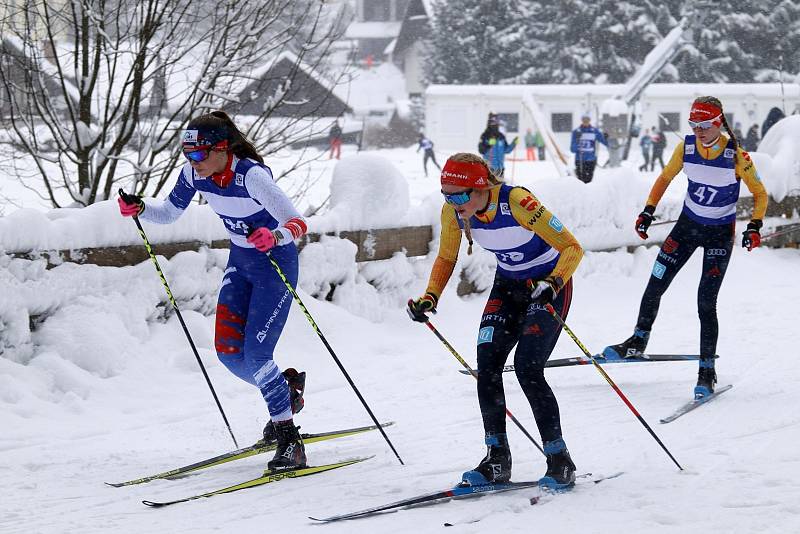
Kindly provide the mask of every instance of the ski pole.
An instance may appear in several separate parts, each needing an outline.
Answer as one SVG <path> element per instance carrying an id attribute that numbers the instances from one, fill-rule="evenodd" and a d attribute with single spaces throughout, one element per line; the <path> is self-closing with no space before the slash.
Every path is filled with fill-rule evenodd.
<path id="1" fill-rule="evenodd" d="M 789 227 L 782 230 L 773 232 L 762 237 L 761 240 L 762 242 L 779 236 L 788 234 L 800 231 L 800 224 L 796 225 L 790 225 Z"/>
<path id="2" fill-rule="evenodd" d="M 200 357 L 197 349 L 184 320 L 162 270 L 147 238 L 144 230 L 137 216 L 133 218 L 146 249 L 152 261 L 164 287 L 193 352 L 212 394 L 221 415 L 237 449 L 239 446 L 218 397 Z M 124 197 L 124 192 L 120 187 L 119 194 Z"/>
<path id="3" fill-rule="evenodd" d="M 583 352 L 591 361 L 594 366 L 617 394 L 661 447 L 680 470 L 683 471 L 682 467 L 648 424 L 611 378 L 593 356 L 580 341 L 561 317 L 560 317 L 551 304 L 546 304 L 546 308 Z"/>
<path id="4" fill-rule="evenodd" d="M 428 327 L 445 346 L 451 353 L 469 372 L 477 381 L 478 378 L 477 372 L 470 367 L 468 363 L 464 360 L 456 350 L 429 321 L 425 321 L 425 323 Z M 509 410 L 506 407 L 505 412 L 509 418 L 536 447 L 543 454 L 545 454 L 542 448 L 538 443 Z"/>
<path id="5" fill-rule="evenodd" d="M 335 353 L 296 291 L 292 284 L 285 275 L 280 266 L 276 263 L 271 254 L 267 253 L 267 256 L 273 267 L 303 312 L 309 322 L 332 357 L 360 401 L 366 410 L 394 454 L 402 465 L 405 465 L 389 438 L 384 429 L 377 419 L 341 362 Z"/>

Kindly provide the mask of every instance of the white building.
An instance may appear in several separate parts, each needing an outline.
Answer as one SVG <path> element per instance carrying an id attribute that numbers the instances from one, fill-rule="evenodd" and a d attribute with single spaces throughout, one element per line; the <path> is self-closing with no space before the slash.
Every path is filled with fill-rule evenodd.
<path id="1" fill-rule="evenodd" d="M 535 130 L 531 113 L 527 112 L 522 99 L 531 94 L 560 148 L 569 153 L 570 131 L 577 127 L 582 113 L 589 110 L 595 126 L 600 126 L 599 111 L 603 101 L 616 95 L 623 89 L 624 85 L 430 85 L 426 91 L 426 133 L 441 149 L 474 151 L 490 112 L 497 113 L 506 125 L 508 139 L 529 129 Z M 713 95 L 722 100 L 731 128 L 739 121 L 744 133 L 754 123 L 760 127 L 770 109 L 776 107 L 784 109 L 787 115 L 800 111 L 800 84 L 784 84 L 783 92 L 779 83 L 763 84 L 651 84 L 643 93 L 637 107 L 643 128 L 657 127 L 666 132 L 672 130 L 681 135 L 690 133 L 686 123 L 691 103 L 696 96 Z"/>

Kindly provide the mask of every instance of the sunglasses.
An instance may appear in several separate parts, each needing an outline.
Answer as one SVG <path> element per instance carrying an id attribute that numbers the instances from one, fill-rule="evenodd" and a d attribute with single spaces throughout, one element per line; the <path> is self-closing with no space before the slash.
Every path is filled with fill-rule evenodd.
<path id="1" fill-rule="evenodd" d="M 443 191 L 442 192 L 446 202 L 451 205 L 460 206 L 465 204 L 470 201 L 470 196 L 474 189 L 468 189 L 468 190 L 452 193 L 447 193 Z"/>
<path id="2" fill-rule="evenodd" d="M 211 149 L 211 145 L 207 147 L 199 148 L 188 151 L 184 150 L 183 154 L 186 159 L 192 162 L 200 162 L 204 161 L 209 157 Z"/>
<path id="3" fill-rule="evenodd" d="M 695 121 L 689 120 L 688 122 L 691 129 L 699 128 L 705 130 L 709 129 L 713 127 L 719 127 L 721 124 L 720 117 L 719 115 L 711 119 L 706 120 L 702 121 Z"/>

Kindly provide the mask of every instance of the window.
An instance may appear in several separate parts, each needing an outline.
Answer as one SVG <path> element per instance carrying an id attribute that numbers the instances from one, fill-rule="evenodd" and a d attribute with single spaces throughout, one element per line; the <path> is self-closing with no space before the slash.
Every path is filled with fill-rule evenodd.
<path id="1" fill-rule="evenodd" d="M 572 132 L 573 117 L 573 113 L 551 113 L 551 128 L 553 132 Z"/>
<path id="2" fill-rule="evenodd" d="M 391 21 L 391 0 L 365 0 L 363 3 L 363 20 L 368 22 L 379 21 Z"/>
<path id="3" fill-rule="evenodd" d="M 680 132 L 682 128 L 680 124 L 680 113 L 666 112 L 668 113 L 659 113 L 659 130 L 663 132 L 673 131 L 676 132 Z"/>
<path id="4" fill-rule="evenodd" d="M 519 113 L 497 113 L 498 119 L 505 132 L 519 132 Z"/>

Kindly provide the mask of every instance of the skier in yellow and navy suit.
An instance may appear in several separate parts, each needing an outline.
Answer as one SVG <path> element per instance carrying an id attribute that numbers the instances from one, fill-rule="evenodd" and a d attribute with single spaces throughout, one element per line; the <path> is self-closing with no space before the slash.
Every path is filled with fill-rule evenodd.
<path id="1" fill-rule="evenodd" d="M 482 316 L 477 344 L 478 380 L 478 395 L 484 426 L 487 455 L 474 470 L 464 473 L 464 480 L 474 485 L 509 481 L 511 474 L 511 456 L 506 432 L 505 405 L 502 370 L 511 349 L 517 344 L 514 361 L 517 377 L 533 411 L 547 458 L 547 471 L 539 483 L 552 487 L 564 487 L 575 483 L 575 468 L 562 435 L 558 403 L 544 376 L 544 366 L 551 354 L 561 330 L 560 325 L 544 307 L 549 303 L 563 319 L 567 317 L 572 295 L 572 276 L 584 254 L 580 244 L 564 225 L 528 190 L 503 184 L 479 156 L 460 152 L 449 158 L 441 173 L 442 192 L 446 201 L 442 208 L 440 248 L 432 270 L 425 295 L 409 302 L 410 315 L 417 321 L 427 321 L 426 312 L 433 311 L 443 290 L 454 270 L 464 230 L 471 248 L 473 239 L 496 256 L 497 264 L 495 279 Z"/>
<path id="2" fill-rule="evenodd" d="M 741 183 L 745 183 L 755 199 L 752 218 L 742 236 L 742 246 L 749 251 L 761 245 L 760 231 L 767 207 L 768 196 L 749 155 L 740 146 L 723 113 L 722 103 L 716 97 L 706 96 L 695 99 L 690 112 L 689 125 L 694 132 L 678 144 L 669 162 L 653 185 L 644 209 L 637 218 L 635 228 L 641 238 L 645 240 L 657 205 L 673 178 L 682 170 L 687 174 L 688 186 L 682 213 L 660 250 L 642 299 L 634 334 L 622 343 L 606 347 L 603 356 L 613 359 L 639 356 L 645 351 L 662 296 L 679 270 L 683 267 L 696 249 L 702 247 L 704 252 L 702 272 L 698 289 L 698 314 L 700 321 L 700 359 L 697 383 L 694 392 L 696 399 L 712 395 L 717 380 L 715 366 L 718 325 L 716 310 L 717 297 L 733 250 L 737 202 Z M 729 136 L 720 132 L 724 126 Z"/>

